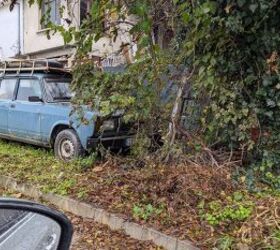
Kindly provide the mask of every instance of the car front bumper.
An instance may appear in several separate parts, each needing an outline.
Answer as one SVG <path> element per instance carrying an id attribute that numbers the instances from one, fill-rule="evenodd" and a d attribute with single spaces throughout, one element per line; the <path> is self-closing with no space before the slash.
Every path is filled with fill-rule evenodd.
<path id="1" fill-rule="evenodd" d="M 87 145 L 87 150 L 90 151 L 96 148 L 100 145 L 104 146 L 106 148 L 113 150 L 123 149 L 131 147 L 133 144 L 134 139 L 134 135 L 117 135 L 115 136 L 108 136 L 92 137 L 88 138 Z"/>

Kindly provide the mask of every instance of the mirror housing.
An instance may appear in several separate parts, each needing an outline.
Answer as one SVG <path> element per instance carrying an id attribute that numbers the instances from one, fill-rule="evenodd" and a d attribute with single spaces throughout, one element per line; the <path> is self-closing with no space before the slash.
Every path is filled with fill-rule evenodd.
<path id="1" fill-rule="evenodd" d="M 73 227 L 70 221 L 63 213 L 40 204 L 24 200 L 5 198 L 0 198 L 0 211 L 4 209 L 20 211 L 30 212 L 38 214 L 49 218 L 54 221 L 60 226 L 61 230 L 60 238 L 58 244 L 58 250 L 69 250 L 70 248 L 73 232 Z"/>
<path id="2" fill-rule="evenodd" d="M 42 99 L 38 96 L 29 96 L 28 98 L 29 102 L 42 102 Z"/>

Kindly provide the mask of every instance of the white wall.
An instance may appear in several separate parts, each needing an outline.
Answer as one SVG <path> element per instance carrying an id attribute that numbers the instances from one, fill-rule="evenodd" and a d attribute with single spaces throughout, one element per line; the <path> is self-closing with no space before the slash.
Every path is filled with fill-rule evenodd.
<path id="1" fill-rule="evenodd" d="M 2 58 L 6 58 L 15 56 L 19 53 L 20 49 L 20 43 L 21 45 L 20 39 L 19 18 L 20 8 L 19 4 L 18 6 L 17 4 L 12 12 L 9 11 L 9 6 L 5 5 L 7 6 L 4 6 L 0 7 L 0 59 Z"/>
<path id="2" fill-rule="evenodd" d="M 57 33 L 53 35 L 48 39 L 44 30 L 41 29 L 40 18 L 40 11 L 38 5 L 34 3 L 30 8 L 28 1 L 24 1 L 24 5 L 23 9 L 24 15 L 24 50 L 25 54 L 41 53 L 47 50 L 52 49 L 63 46 L 64 44 L 62 37 Z"/>
<path id="3" fill-rule="evenodd" d="M 69 50 L 64 44 L 63 40 L 59 33 L 50 36 L 50 39 L 48 39 L 44 30 L 40 30 L 40 12 L 39 8 L 37 4 L 35 4 L 30 7 L 29 8 L 28 1 L 24 1 L 23 11 L 24 15 L 24 54 L 31 57 L 44 58 L 49 58 L 62 56 L 72 54 L 74 50 L 72 49 Z M 121 56 L 116 56 L 116 55 L 120 49 L 122 43 L 129 43 L 131 38 L 127 31 L 123 33 L 125 34 L 120 35 L 114 43 L 108 38 L 101 38 L 98 42 L 93 44 L 92 50 L 92 54 L 95 56 L 104 58 L 108 57 L 108 59 L 105 63 L 106 67 L 108 65 L 112 66 L 124 63 L 125 62 L 125 58 Z M 71 17 L 68 16 L 67 11 L 64 13 L 64 17 L 73 20 L 73 25 L 78 27 L 79 21 L 79 1 L 75 0 L 69 0 L 67 1 L 74 4 L 69 6 L 71 6 Z M 66 0 L 61 0 L 61 4 L 67 9 Z M 126 24 L 121 28 L 125 31 L 127 29 Z"/>

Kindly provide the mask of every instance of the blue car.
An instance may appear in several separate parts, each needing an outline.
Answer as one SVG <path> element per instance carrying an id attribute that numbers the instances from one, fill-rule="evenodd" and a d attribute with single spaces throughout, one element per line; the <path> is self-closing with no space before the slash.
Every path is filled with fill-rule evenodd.
<path id="1" fill-rule="evenodd" d="M 81 123 L 78 115 L 70 115 L 72 110 L 71 101 L 73 94 L 70 89 L 71 75 L 62 69 L 61 65 L 54 62 L 43 61 L 0 62 L 0 138 L 18 141 L 35 145 L 53 148 L 57 158 L 65 161 L 69 161 L 95 149 L 100 144 L 115 150 L 122 149 L 130 147 L 133 140 L 133 136 L 130 132 L 129 126 L 122 122 L 121 116 L 115 116 L 105 120 L 101 119 L 96 112 L 85 111 L 84 117 L 88 120 L 87 124 Z"/>

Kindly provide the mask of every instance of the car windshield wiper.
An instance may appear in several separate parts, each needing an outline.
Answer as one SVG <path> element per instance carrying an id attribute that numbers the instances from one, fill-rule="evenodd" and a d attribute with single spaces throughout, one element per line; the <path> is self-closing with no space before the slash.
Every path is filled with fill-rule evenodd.
<path id="1" fill-rule="evenodd" d="M 52 99 L 57 100 L 71 100 L 71 97 L 67 96 L 63 96 L 65 97 L 55 97 Z"/>

